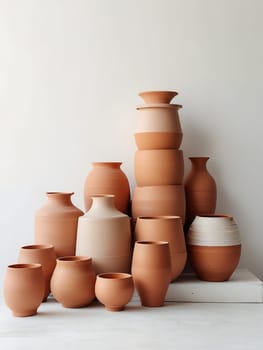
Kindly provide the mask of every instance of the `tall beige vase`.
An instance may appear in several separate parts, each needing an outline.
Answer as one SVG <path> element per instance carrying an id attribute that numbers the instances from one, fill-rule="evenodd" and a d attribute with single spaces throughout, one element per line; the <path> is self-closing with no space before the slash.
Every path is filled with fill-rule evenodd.
<path id="1" fill-rule="evenodd" d="M 78 255 L 84 255 L 92 257 L 94 268 L 97 274 L 109 272 L 130 272 L 131 256 L 131 235 L 130 218 L 115 208 L 114 201 L 114 195 L 96 195 L 92 197 L 92 205 L 89 211 L 83 216 L 79 218 L 78 227 L 76 253 Z"/>
<path id="2" fill-rule="evenodd" d="M 35 244 L 44 245 L 52 245 L 54 246 L 57 257 L 64 256 L 75 255 L 76 239 L 78 218 L 84 214 L 81 210 L 74 206 L 71 200 L 71 196 L 75 193 L 47 192 L 48 200 L 43 207 L 36 212 L 35 217 Z"/>

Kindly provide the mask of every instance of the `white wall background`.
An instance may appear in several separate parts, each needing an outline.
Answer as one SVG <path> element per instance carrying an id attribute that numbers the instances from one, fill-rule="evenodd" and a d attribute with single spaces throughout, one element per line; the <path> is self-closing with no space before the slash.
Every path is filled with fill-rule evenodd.
<path id="1" fill-rule="evenodd" d="M 186 172 L 189 168 L 188 155 L 203 155 L 211 157 L 208 166 L 218 185 L 218 202 L 217 211 L 233 214 L 239 226 L 243 242 L 241 265 L 249 268 L 263 279 L 262 184 L 263 159 L 262 155 L 263 41 L 263 2 L 259 0 L 47 0 L 0 0 L 0 238 L 0 264 L 2 268 L 16 261 L 19 246 L 33 242 L 34 211 L 45 202 L 45 192 L 49 190 L 75 191 L 73 202 L 83 210 L 83 183 L 93 161 L 123 161 L 122 168 L 129 177 L 131 188 L 134 188 L 133 159 L 136 148 L 133 135 L 135 124 L 135 107 L 142 102 L 137 94 L 140 90 L 171 89 L 180 93 L 176 100 L 185 106 L 180 113 L 184 137 L 182 147 L 185 156 Z"/>

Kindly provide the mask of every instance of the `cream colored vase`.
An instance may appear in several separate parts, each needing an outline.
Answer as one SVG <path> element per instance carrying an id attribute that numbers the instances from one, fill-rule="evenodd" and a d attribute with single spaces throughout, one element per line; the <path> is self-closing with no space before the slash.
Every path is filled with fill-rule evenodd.
<path id="1" fill-rule="evenodd" d="M 76 255 L 88 256 L 92 257 L 94 268 L 97 274 L 108 272 L 130 272 L 131 258 L 131 233 L 130 220 L 128 216 L 117 210 L 114 204 L 114 195 L 97 195 L 92 197 L 92 205 L 90 210 L 83 216 L 79 218 L 77 236 L 76 251 Z"/>

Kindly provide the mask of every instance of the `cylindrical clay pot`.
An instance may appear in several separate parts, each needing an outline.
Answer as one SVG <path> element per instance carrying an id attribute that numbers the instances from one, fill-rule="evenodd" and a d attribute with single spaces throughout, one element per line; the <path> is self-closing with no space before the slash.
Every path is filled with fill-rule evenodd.
<path id="1" fill-rule="evenodd" d="M 83 212 L 72 204 L 71 199 L 73 192 L 69 193 L 55 192 L 47 192 L 48 200 L 44 206 L 35 213 L 35 244 L 44 245 L 52 245 L 54 246 L 57 257 L 62 256 L 75 255 L 76 239 L 78 218 L 84 214 Z"/>
<path id="2" fill-rule="evenodd" d="M 114 201 L 114 195 L 98 195 L 92 197 L 92 207 L 85 215 L 79 218 L 77 240 L 76 254 L 91 256 L 93 259 L 94 268 L 97 274 L 108 272 L 130 272 L 131 258 L 131 230 L 129 217 L 115 208 Z"/>
<path id="3" fill-rule="evenodd" d="M 102 194 L 110 194 L 114 195 L 114 202 L 117 209 L 122 212 L 127 214 L 129 212 L 130 200 L 130 189 L 128 179 L 124 172 L 122 171 L 120 167 L 122 163 L 120 162 L 92 162 L 93 167 L 85 180 L 84 191 L 85 210 L 88 211 L 92 204 L 92 196 Z"/>

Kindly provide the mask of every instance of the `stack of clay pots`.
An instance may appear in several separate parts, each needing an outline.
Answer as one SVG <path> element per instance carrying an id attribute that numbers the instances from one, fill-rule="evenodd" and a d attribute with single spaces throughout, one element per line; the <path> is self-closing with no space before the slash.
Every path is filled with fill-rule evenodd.
<path id="1" fill-rule="evenodd" d="M 135 134 L 135 139 L 138 149 L 135 154 L 135 178 L 137 185 L 134 190 L 132 202 L 132 216 L 135 222 L 138 216 L 149 216 L 176 215 L 181 217 L 184 224 L 185 216 L 185 196 L 183 183 L 184 169 L 183 152 L 179 148 L 182 141 L 182 133 L 178 111 L 183 106 L 176 104 L 170 104 L 171 100 L 178 94 L 173 91 L 153 91 L 149 92 L 143 92 L 139 94 L 143 99 L 145 103 L 144 105 L 137 107 L 137 126 Z"/>

